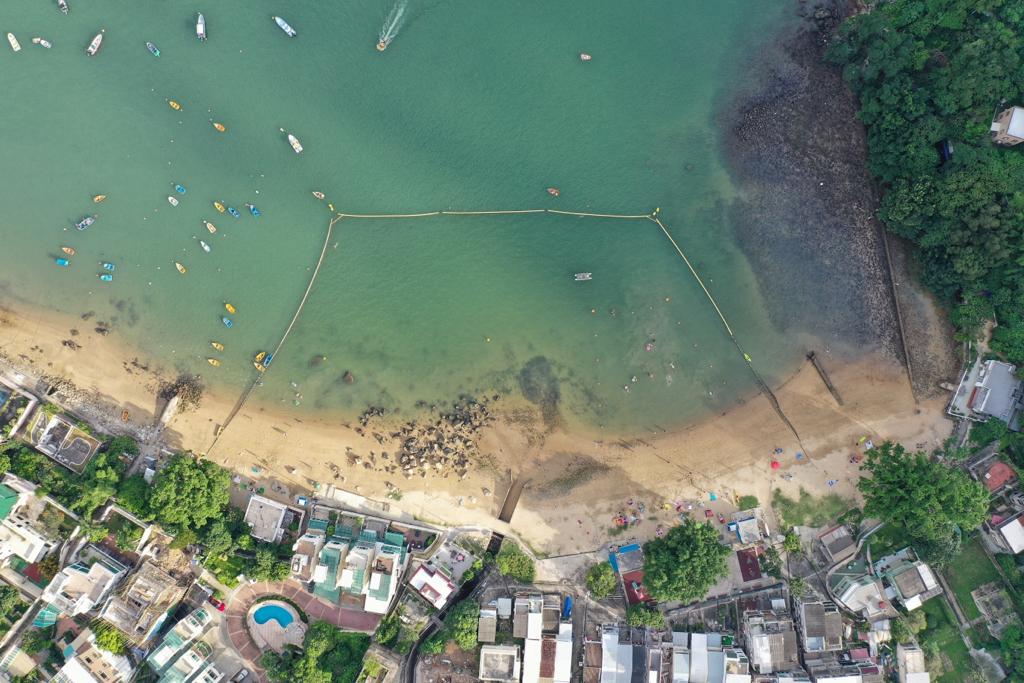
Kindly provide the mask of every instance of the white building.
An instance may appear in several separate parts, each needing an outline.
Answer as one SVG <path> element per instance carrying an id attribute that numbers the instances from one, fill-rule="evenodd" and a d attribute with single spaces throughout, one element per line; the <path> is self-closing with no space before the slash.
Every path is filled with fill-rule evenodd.
<path id="1" fill-rule="evenodd" d="M 564 622 L 559 624 L 559 629 L 556 641 L 555 662 L 553 678 L 554 683 L 569 683 L 571 678 L 572 670 L 573 630 L 571 621 L 568 623 Z"/>
<path id="2" fill-rule="evenodd" d="M 116 585 L 127 573 L 128 568 L 93 545 L 89 545 L 79 555 L 78 559 L 58 572 L 44 590 L 41 598 L 65 615 L 71 617 L 87 613 L 100 607 L 109 596 Z"/>
<path id="3" fill-rule="evenodd" d="M 420 566 L 410 579 L 409 584 L 420 596 L 437 609 L 442 609 L 457 588 L 451 578 L 442 571 L 428 564 Z"/>
<path id="4" fill-rule="evenodd" d="M 45 531 L 38 522 L 39 514 L 48 504 L 35 495 L 36 486 L 8 473 L 0 487 L 0 556 L 0 564 L 13 556 L 17 556 L 29 564 L 37 562 L 57 546 L 58 541 Z"/>
<path id="5" fill-rule="evenodd" d="M 918 646 L 897 645 L 897 663 L 899 683 L 930 683 L 930 676 L 925 667 L 924 653 Z"/>
<path id="6" fill-rule="evenodd" d="M 91 630 L 86 629 L 65 649 L 65 656 L 72 653 L 50 683 L 122 683 L 131 679 L 133 668 L 127 657 L 113 654 L 95 645 L 95 636 Z"/>
<path id="7" fill-rule="evenodd" d="M 1014 554 L 1020 553 L 1024 548 L 1024 520 L 1019 514 L 1005 521 L 997 527 L 1001 539 L 1007 548 Z"/>
<path id="8" fill-rule="evenodd" d="M 284 532 L 284 520 L 288 507 L 282 504 L 259 495 L 252 495 L 249 500 L 245 515 L 245 520 L 251 527 L 251 536 L 269 543 L 277 543 L 282 539 Z"/>

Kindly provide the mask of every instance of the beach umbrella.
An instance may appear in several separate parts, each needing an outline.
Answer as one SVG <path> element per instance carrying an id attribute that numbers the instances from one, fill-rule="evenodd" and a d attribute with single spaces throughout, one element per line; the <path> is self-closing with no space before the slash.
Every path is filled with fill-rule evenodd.
<path id="1" fill-rule="evenodd" d="M 776 460 L 772 460 L 771 463 L 771 469 L 776 470 L 780 468 L 780 462 Z"/>

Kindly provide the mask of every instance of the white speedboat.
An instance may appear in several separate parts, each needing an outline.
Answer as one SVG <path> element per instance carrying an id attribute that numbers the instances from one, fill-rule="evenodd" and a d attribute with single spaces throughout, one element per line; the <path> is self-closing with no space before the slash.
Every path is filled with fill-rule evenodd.
<path id="1" fill-rule="evenodd" d="M 204 252 L 209 253 L 211 250 L 210 246 L 204 241 L 199 239 L 199 243 Z"/>
<path id="2" fill-rule="evenodd" d="M 44 48 L 48 49 L 52 48 L 52 44 L 47 40 L 43 38 L 39 37 L 32 38 L 32 43 L 39 45 Z"/>
<path id="3" fill-rule="evenodd" d="M 196 26 L 196 32 L 197 36 L 200 41 L 205 41 L 207 38 L 206 23 L 205 18 L 202 13 L 199 13 L 197 17 Z"/>
<path id="4" fill-rule="evenodd" d="M 69 7 L 66 0 L 57 0 L 58 7 L 63 14 L 67 15 L 69 12 Z"/>
<path id="5" fill-rule="evenodd" d="M 295 37 L 297 33 L 284 19 L 278 16 L 273 16 L 272 18 L 279 27 L 290 37 Z"/>
<path id="6" fill-rule="evenodd" d="M 574 281 L 588 281 L 592 280 L 592 272 L 582 272 L 574 274 Z"/>
<path id="7" fill-rule="evenodd" d="M 179 203 L 178 199 L 173 196 L 168 196 L 167 199 L 170 205 L 174 207 L 178 206 L 180 204 Z"/>
<path id="8" fill-rule="evenodd" d="M 294 151 L 298 154 L 302 152 L 303 148 L 298 139 L 292 134 L 288 134 L 287 138 L 290 144 Z"/>
<path id="9" fill-rule="evenodd" d="M 103 30 L 94 37 L 86 51 L 87 56 L 95 56 L 100 49 L 102 43 L 103 37 Z"/>
<path id="10" fill-rule="evenodd" d="M 17 52 L 21 50 L 20 44 L 14 34 L 8 31 L 7 35 L 7 39 L 13 51 Z"/>

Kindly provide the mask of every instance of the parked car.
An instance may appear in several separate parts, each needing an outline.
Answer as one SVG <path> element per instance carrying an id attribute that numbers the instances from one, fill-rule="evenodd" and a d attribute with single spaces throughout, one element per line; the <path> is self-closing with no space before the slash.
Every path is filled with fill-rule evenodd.
<path id="1" fill-rule="evenodd" d="M 208 600 L 209 603 L 215 607 L 218 611 L 223 612 L 225 611 L 226 607 L 225 603 L 211 596 Z"/>
<path id="2" fill-rule="evenodd" d="M 234 683 L 240 683 L 248 677 L 250 673 L 247 668 L 242 668 L 232 677 L 231 682 Z"/>

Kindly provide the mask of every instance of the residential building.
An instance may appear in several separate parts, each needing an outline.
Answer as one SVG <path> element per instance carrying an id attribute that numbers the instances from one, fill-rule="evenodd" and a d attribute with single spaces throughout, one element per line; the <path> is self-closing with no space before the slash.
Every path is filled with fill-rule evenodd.
<path id="1" fill-rule="evenodd" d="M 541 669 L 542 655 L 542 641 L 539 637 L 532 639 L 526 639 L 524 642 L 522 664 L 522 683 L 539 683 Z"/>
<path id="2" fill-rule="evenodd" d="M 513 624 L 513 637 L 517 638 L 539 640 L 541 636 L 543 623 L 543 596 L 539 593 L 520 593 L 515 597 Z M 524 651 L 524 665 L 526 656 Z"/>
<path id="3" fill-rule="evenodd" d="M 519 681 L 520 677 L 519 647 L 512 645 L 486 645 L 481 648 L 478 677 L 479 681 L 494 681 L 500 683 L 511 683 Z"/>
<path id="4" fill-rule="evenodd" d="M 110 595 L 117 584 L 128 572 L 128 568 L 95 545 L 90 544 L 80 552 L 77 559 L 57 573 L 42 593 L 42 600 L 48 603 L 59 612 L 70 617 L 88 613 L 102 605 Z"/>
<path id="5" fill-rule="evenodd" d="M 993 135 L 993 140 L 997 145 L 1012 146 L 1024 142 L 1024 107 L 1016 106 L 1011 106 L 998 114 L 989 128 Z"/>
<path id="6" fill-rule="evenodd" d="M 843 619 L 835 603 L 815 599 L 801 603 L 797 612 L 801 636 L 805 653 L 814 655 L 822 653 L 842 650 Z"/>
<path id="7" fill-rule="evenodd" d="M 164 637 L 160 644 L 146 657 L 146 662 L 156 674 L 163 675 L 194 641 L 199 638 L 210 624 L 212 615 L 203 607 L 195 610 L 175 625 Z"/>
<path id="8" fill-rule="evenodd" d="M 497 610 L 493 607 L 481 607 L 478 626 L 478 642 L 485 643 L 492 643 L 495 641 L 497 626 Z"/>
<path id="9" fill-rule="evenodd" d="M 31 564 L 39 561 L 58 545 L 58 540 L 39 523 L 39 514 L 48 506 L 45 501 L 35 495 L 37 486 L 8 473 L 0 486 L 0 564 L 5 562 L 14 555 L 27 563 Z"/>
<path id="10" fill-rule="evenodd" d="M 851 611 L 862 615 L 867 621 L 871 622 L 891 616 L 895 613 L 886 599 L 881 581 L 877 578 L 866 574 L 859 575 L 848 575 L 841 577 L 833 588 L 834 594 L 842 604 Z"/>
<path id="11" fill-rule="evenodd" d="M 732 514 L 730 523 L 728 528 L 733 532 L 739 545 L 746 546 L 760 542 L 764 536 L 768 536 L 768 529 L 763 517 L 762 508 L 757 507 L 737 512 Z"/>
<path id="12" fill-rule="evenodd" d="M 748 657 L 741 649 L 732 646 L 731 639 L 727 639 L 717 633 L 696 633 L 672 632 L 671 644 L 665 647 L 664 660 L 668 666 L 662 666 L 666 673 L 671 669 L 671 683 L 747 683 L 751 680 Z"/>
<path id="13" fill-rule="evenodd" d="M 853 556 L 856 551 L 856 543 L 850 532 L 849 528 L 845 525 L 840 525 L 821 534 L 818 539 L 824 554 L 830 563 L 834 564 L 845 560 Z"/>
<path id="14" fill-rule="evenodd" d="M 1017 419 L 1024 388 L 1016 375 L 1016 366 L 998 360 L 989 360 L 982 363 L 977 378 L 966 403 L 968 418 L 977 421 L 985 421 L 993 417 L 1007 423 L 1015 432 L 1020 428 Z"/>
<path id="15" fill-rule="evenodd" d="M 359 600 L 364 611 L 380 614 L 386 614 L 397 592 L 399 583 L 408 561 L 406 541 L 402 534 L 365 529 L 354 539 L 345 528 L 340 528 L 323 547 L 320 553 L 320 561 L 313 571 L 314 593 L 337 604 L 345 597 L 351 600 Z"/>
<path id="16" fill-rule="evenodd" d="M 307 531 L 292 545 L 293 555 L 291 561 L 291 577 L 300 582 L 305 583 L 313 581 L 315 570 L 319 562 L 320 555 L 326 540 L 325 533 L 326 521 L 314 519 L 310 521 Z"/>
<path id="17" fill-rule="evenodd" d="M 548 593 L 543 595 L 542 608 L 542 632 L 552 634 L 557 632 L 561 618 L 562 604 L 562 600 L 561 595 L 554 593 Z"/>
<path id="18" fill-rule="evenodd" d="M 259 495 L 252 495 L 249 499 L 245 514 L 245 521 L 251 526 L 251 536 L 269 543 L 279 543 L 283 536 L 285 527 L 285 517 L 288 510 L 287 506 Z"/>
<path id="19" fill-rule="evenodd" d="M 768 611 L 749 611 L 744 614 L 745 644 L 751 667 L 757 673 L 769 673 L 789 670 L 797 666 L 797 650 L 796 635 L 792 619 L 784 613 L 770 610 Z"/>
<path id="20" fill-rule="evenodd" d="M 423 599 L 436 609 L 442 609 L 458 588 L 450 577 L 442 570 L 427 563 L 420 566 L 408 582 L 411 588 L 417 592 Z"/>
<path id="21" fill-rule="evenodd" d="M 930 683 L 930 676 L 925 666 L 924 652 L 918 646 L 898 645 L 896 654 L 898 677 L 899 683 Z"/>
<path id="22" fill-rule="evenodd" d="M 126 579 L 117 594 L 111 598 L 101 612 L 100 617 L 119 629 L 134 643 L 141 644 L 145 642 L 160 628 L 185 591 L 181 587 L 177 586 L 173 578 L 150 561 L 145 561 L 139 568 L 137 572 Z"/>
<path id="23" fill-rule="evenodd" d="M 572 672 L 573 626 L 571 622 L 564 622 L 559 624 L 559 630 L 555 642 L 555 653 L 552 677 L 553 683 L 570 683 Z"/>
<path id="24" fill-rule="evenodd" d="M 65 663 L 51 681 L 51 683 L 124 683 L 132 678 L 133 668 L 127 657 L 113 654 L 95 645 L 95 636 L 91 630 L 86 628 L 64 649 Z"/>
<path id="25" fill-rule="evenodd" d="M 541 654 L 538 683 L 554 683 L 555 660 L 557 649 L 557 641 L 551 634 L 545 634 L 541 640 Z"/>
<path id="26" fill-rule="evenodd" d="M 998 534 L 995 538 L 1011 553 L 1016 554 L 1024 550 L 1024 520 L 1021 513 L 1019 513 L 998 523 L 996 527 Z"/>
<path id="27" fill-rule="evenodd" d="M 906 559 L 899 561 L 884 570 L 884 577 L 889 586 L 886 591 L 887 598 L 900 600 L 906 610 L 911 611 L 921 606 L 923 602 L 942 593 L 942 589 L 930 567 L 923 562 Z"/>
<path id="28" fill-rule="evenodd" d="M 629 683 L 631 679 L 631 673 L 633 669 L 633 648 L 629 638 L 628 628 L 620 631 L 618 625 L 603 625 L 601 632 L 601 666 L 600 683 Z"/>
<path id="29" fill-rule="evenodd" d="M 968 470 L 972 477 L 982 483 L 991 494 L 995 496 L 1012 491 L 1017 488 L 1018 478 L 1015 470 L 1012 466 L 1000 459 L 999 452 L 990 452 L 977 459 L 967 463 Z"/>
<path id="30" fill-rule="evenodd" d="M 212 645 L 203 641 L 197 641 L 183 653 L 175 659 L 159 678 L 157 683 L 183 683 L 194 680 L 194 677 L 207 667 L 207 661 L 213 653 Z"/>

